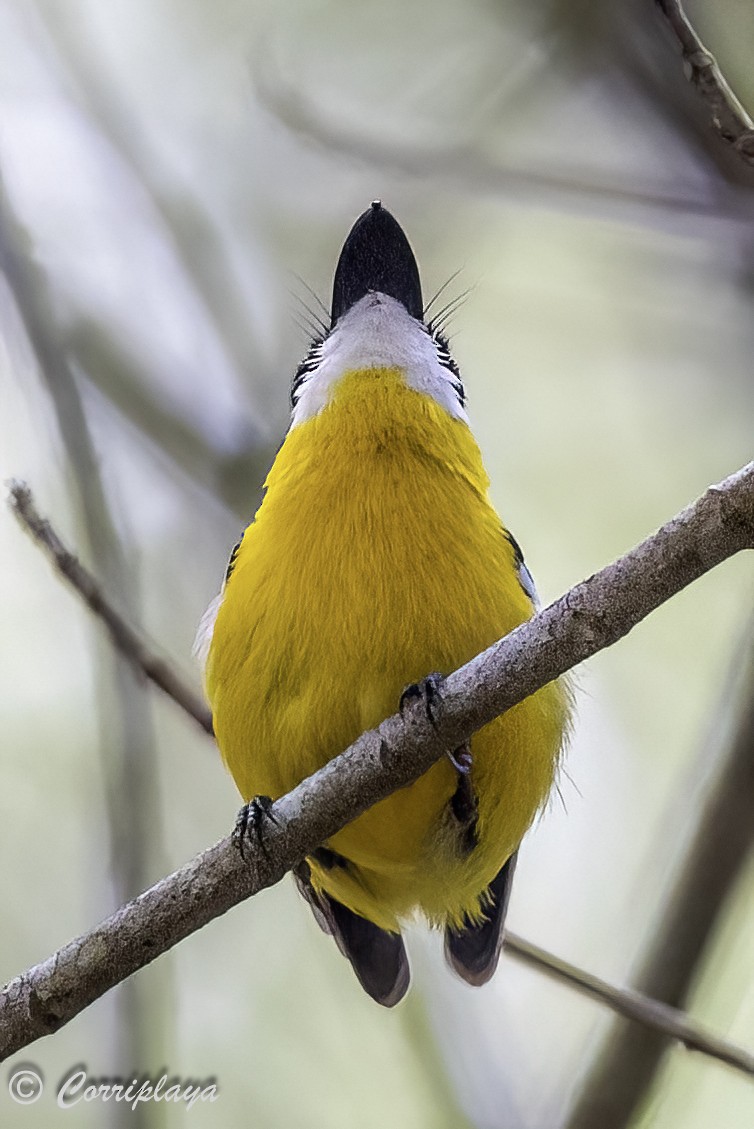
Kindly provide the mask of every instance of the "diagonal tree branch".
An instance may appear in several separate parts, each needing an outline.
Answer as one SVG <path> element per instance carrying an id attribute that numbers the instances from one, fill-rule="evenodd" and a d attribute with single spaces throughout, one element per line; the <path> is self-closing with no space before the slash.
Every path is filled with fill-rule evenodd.
<path id="1" fill-rule="evenodd" d="M 140 635 L 106 598 L 97 580 L 66 547 L 48 521 L 42 517 L 36 509 L 31 491 L 27 485 L 19 481 L 10 483 L 9 501 L 12 509 L 22 526 L 45 551 L 57 570 L 81 596 L 89 607 L 106 625 L 114 645 L 136 669 L 176 702 L 209 734 L 214 734 L 211 713 L 200 698 L 165 661 L 150 650 Z"/>
<path id="2" fill-rule="evenodd" d="M 687 65 L 687 76 L 708 107 L 714 128 L 724 142 L 729 144 L 742 160 L 748 164 L 754 165 L 754 123 L 729 86 L 714 57 L 706 48 L 685 14 L 681 0 L 655 0 L 681 48 L 683 60 Z"/>
<path id="3" fill-rule="evenodd" d="M 584 581 L 444 680 L 442 717 L 433 727 L 419 704 L 386 720 L 273 805 L 273 818 L 265 823 L 264 841 L 251 846 L 246 864 L 227 837 L 117 911 L 112 917 L 10 982 L 0 994 L 0 1059 L 60 1027 L 106 991 L 239 902 L 277 881 L 316 847 L 379 800 L 416 779 L 448 750 L 462 744 L 472 733 L 578 663 L 620 639 L 655 608 L 716 565 L 742 549 L 754 547 L 754 462 L 715 486 L 629 553 Z"/>

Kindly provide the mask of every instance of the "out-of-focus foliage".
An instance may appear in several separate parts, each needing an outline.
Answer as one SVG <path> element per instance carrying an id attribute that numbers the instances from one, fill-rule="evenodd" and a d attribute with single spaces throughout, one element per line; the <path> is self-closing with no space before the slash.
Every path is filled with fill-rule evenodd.
<path id="1" fill-rule="evenodd" d="M 336 253 L 354 217 L 379 196 L 411 235 L 428 295 L 462 267 L 447 296 L 473 288 L 451 329 L 497 506 L 523 546 L 546 599 L 626 549 L 703 489 L 752 457 L 754 187 L 713 135 L 685 82 L 676 50 L 650 3 L 592 5 L 493 0 L 366 4 L 219 0 L 0 0 L 0 173 L 51 306 L 44 327 L 74 379 L 52 399 L 12 292 L 0 286 L 1 471 L 29 479 L 42 506 L 101 573 L 92 513 L 82 513 L 81 433 L 64 425 L 80 397 L 137 619 L 188 672 L 194 627 L 221 580 L 228 551 L 258 503 L 265 471 L 286 428 L 289 377 L 307 344 L 298 324 L 310 285 L 326 303 Z M 219 1080 L 219 1102 L 190 1110 L 149 1108 L 153 1124 L 319 1129 L 478 1126 L 488 1129 L 551 1129 L 568 1123 L 568 1109 L 610 1020 L 595 1006 L 505 959 L 492 985 L 477 992 L 451 980 L 434 939 L 418 928 L 409 937 L 417 986 L 395 1014 L 374 1007 L 286 881 L 204 930 L 138 977 L 150 1035 L 132 1039 L 126 1062 L 119 1030 L 130 1021 L 116 994 L 22 1057 L 40 1063 L 49 1084 L 81 1060 L 98 1076 L 149 1070 Z M 559 794 L 525 843 L 509 921 L 514 930 L 604 976 L 626 981 L 648 941 L 709 781 L 725 687 L 751 606 L 752 564 L 741 558 L 716 570 L 579 673 L 579 718 Z M 108 735 L 129 776 L 129 710 L 154 728 L 152 807 L 141 873 L 148 882 L 229 830 L 238 800 L 213 748 L 173 706 L 142 690 L 136 700 L 116 680 L 98 630 L 7 516 L 1 520 L 2 835 L 3 979 L 38 960 L 114 907 L 108 824 Z M 639 1125 L 661 1129 L 748 1129 L 754 1119 L 751 1085 L 724 1069 L 671 1050 Z M 730 896 L 692 997 L 694 1015 L 751 1046 L 754 1000 L 750 979 L 752 870 Z M 750 8 L 731 0 L 688 8 L 745 102 L 754 107 Z M 3 1126 L 27 1126 L 30 1114 L 0 1092 Z M 101 1125 L 105 1110 L 97 1104 L 76 1109 L 77 1126 Z M 47 1125 L 58 1115 L 48 1091 L 32 1114 Z"/>

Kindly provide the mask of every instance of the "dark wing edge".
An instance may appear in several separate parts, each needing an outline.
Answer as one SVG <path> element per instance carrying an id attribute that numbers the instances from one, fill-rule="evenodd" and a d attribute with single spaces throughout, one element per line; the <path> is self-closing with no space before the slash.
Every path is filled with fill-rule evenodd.
<path id="1" fill-rule="evenodd" d="M 540 603 L 533 577 L 525 562 L 522 550 L 517 540 L 510 531 L 503 527 L 503 534 L 513 550 L 515 563 L 519 582 L 523 590 L 531 601 L 535 611 L 539 609 Z"/>
<path id="2" fill-rule="evenodd" d="M 382 1006 L 393 1007 L 405 996 L 410 983 L 410 969 L 404 944 L 401 936 L 382 929 L 369 920 L 358 915 L 339 902 L 323 892 L 316 891 L 312 885 L 309 865 L 305 861 L 293 870 L 297 888 L 309 905 L 317 922 L 325 933 L 332 935 L 341 953 L 349 960 L 360 983 L 369 996 Z"/>
<path id="3" fill-rule="evenodd" d="M 503 941 L 503 929 L 518 855 L 516 851 L 507 861 L 487 888 L 489 902 L 485 909 L 485 917 L 479 924 L 470 924 L 459 930 L 449 927 L 445 931 L 445 954 L 447 962 L 462 979 L 471 985 L 479 986 L 489 981 L 496 970 Z"/>

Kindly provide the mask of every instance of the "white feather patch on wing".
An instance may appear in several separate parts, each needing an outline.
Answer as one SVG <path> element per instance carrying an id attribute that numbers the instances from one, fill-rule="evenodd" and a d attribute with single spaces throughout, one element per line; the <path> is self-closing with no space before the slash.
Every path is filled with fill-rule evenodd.
<path id="1" fill-rule="evenodd" d="M 522 560 L 518 569 L 520 583 L 522 587 L 531 600 L 534 607 L 537 611 L 541 608 L 541 604 L 532 575 L 525 563 Z"/>
<path id="2" fill-rule="evenodd" d="M 435 343 L 422 323 L 413 318 L 399 301 L 383 293 L 369 292 L 344 314 L 322 344 L 320 362 L 302 381 L 292 416 L 292 427 L 312 418 L 325 408 L 338 381 L 348 372 L 374 368 L 396 368 L 401 370 L 409 387 L 432 397 L 454 417 L 468 423 L 468 417 L 453 387 L 456 378 L 439 362 Z"/>
<path id="3" fill-rule="evenodd" d="M 220 592 L 209 604 L 198 626 L 192 650 L 192 654 L 197 660 L 203 670 L 205 669 L 213 636 L 216 619 L 221 605 L 224 593 Z"/>

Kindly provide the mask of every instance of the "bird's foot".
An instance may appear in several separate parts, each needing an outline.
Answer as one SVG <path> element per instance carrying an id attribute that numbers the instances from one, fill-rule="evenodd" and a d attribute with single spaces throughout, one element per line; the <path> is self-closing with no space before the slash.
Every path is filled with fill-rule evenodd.
<path id="1" fill-rule="evenodd" d="M 439 673 L 432 673 L 419 682 L 409 684 L 401 695 L 399 707 L 402 716 L 405 709 L 418 700 L 423 700 L 427 717 L 432 726 L 436 727 L 439 722 L 442 703 L 442 686 L 444 679 Z"/>
<path id="2" fill-rule="evenodd" d="M 268 796 L 256 796 L 243 806 L 238 814 L 232 836 L 233 845 L 238 849 L 243 860 L 244 856 L 244 847 L 246 843 L 255 844 L 259 847 L 263 854 L 267 857 L 267 852 L 264 842 L 262 830 L 264 823 L 268 820 L 275 824 L 278 822 L 273 813 L 273 800 Z"/>

